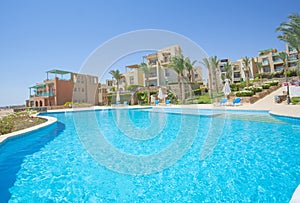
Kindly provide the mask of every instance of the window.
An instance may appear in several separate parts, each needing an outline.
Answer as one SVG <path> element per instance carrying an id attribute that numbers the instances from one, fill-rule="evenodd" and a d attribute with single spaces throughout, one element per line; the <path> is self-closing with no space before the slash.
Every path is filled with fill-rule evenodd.
<path id="1" fill-rule="evenodd" d="M 130 76 L 129 80 L 130 78 L 130 82 L 128 83 L 133 84 L 134 84 L 134 77 L 132 76 Z"/>
<path id="2" fill-rule="evenodd" d="M 74 92 L 78 91 L 77 90 L 76 86 L 74 89 Z"/>
<path id="3" fill-rule="evenodd" d="M 268 65 L 269 64 L 269 60 L 267 59 L 263 59 L 262 62 L 263 65 Z"/>
<path id="4" fill-rule="evenodd" d="M 157 59 L 150 59 L 149 62 L 150 65 L 155 65 L 157 61 Z"/>
<path id="5" fill-rule="evenodd" d="M 165 77 L 171 76 L 170 75 L 170 70 L 169 69 L 165 69 Z"/>
<path id="6" fill-rule="evenodd" d="M 94 84 L 97 84 L 97 77 L 94 77 Z"/>
<path id="7" fill-rule="evenodd" d="M 169 56 L 164 56 L 164 62 L 169 62 Z"/>
<path id="8" fill-rule="evenodd" d="M 240 78 L 240 73 L 234 73 L 234 78 Z"/>
<path id="9" fill-rule="evenodd" d="M 195 74 L 194 77 L 197 78 L 200 76 L 197 74 Z"/>
<path id="10" fill-rule="evenodd" d="M 276 72 L 283 70 L 283 66 L 281 65 L 277 65 L 279 66 L 275 66 L 274 68 Z"/>
<path id="11" fill-rule="evenodd" d="M 109 86 L 113 86 L 112 81 L 107 81 L 107 85 Z"/>
<path id="12" fill-rule="evenodd" d="M 271 72 L 270 67 L 265 67 L 264 69 L 263 67 L 263 72 Z"/>
<path id="13" fill-rule="evenodd" d="M 82 92 L 84 92 L 84 88 L 82 88 Z"/>

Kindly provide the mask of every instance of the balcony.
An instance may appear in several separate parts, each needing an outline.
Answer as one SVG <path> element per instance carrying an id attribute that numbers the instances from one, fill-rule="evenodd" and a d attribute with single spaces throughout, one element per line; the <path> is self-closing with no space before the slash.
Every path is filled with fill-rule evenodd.
<path id="1" fill-rule="evenodd" d="M 295 57 L 290 57 L 288 60 L 288 62 L 297 62 L 299 60 Z"/>
<path id="2" fill-rule="evenodd" d="M 279 58 L 273 58 L 273 62 L 278 64 L 279 63 L 283 63 L 283 61 Z"/>
<path id="3" fill-rule="evenodd" d="M 265 66 L 265 65 L 269 65 L 269 61 L 267 60 L 263 61 L 262 60 L 262 65 Z"/>
<path id="4" fill-rule="evenodd" d="M 54 96 L 53 92 L 45 92 L 43 93 L 36 93 L 35 95 L 31 95 L 32 98 L 33 96 L 36 97 L 47 97 Z"/>
<path id="5" fill-rule="evenodd" d="M 157 77 L 157 73 L 155 72 L 151 72 L 149 75 L 150 79 L 152 77 Z"/>
<path id="6" fill-rule="evenodd" d="M 279 72 L 283 70 L 283 66 L 275 66 L 274 69 L 276 72 Z"/>

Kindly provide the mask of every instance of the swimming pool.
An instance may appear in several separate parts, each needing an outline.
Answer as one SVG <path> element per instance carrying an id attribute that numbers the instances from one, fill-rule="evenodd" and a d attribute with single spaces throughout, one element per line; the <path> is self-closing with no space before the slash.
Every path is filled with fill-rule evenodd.
<path id="1" fill-rule="evenodd" d="M 106 110 L 45 114 L 57 118 L 58 122 L 53 125 L 17 138 L 13 138 L 0 145 L 0 202 L 160 202 L 288 202 L 300 181 L 300 127 L 299 120 L 292 120 L 271 116 L 267 112 L 239 111 L 225 111 L 193 109 L 186 110 L 180 109 L 148 109 L 130 109 Z"/>

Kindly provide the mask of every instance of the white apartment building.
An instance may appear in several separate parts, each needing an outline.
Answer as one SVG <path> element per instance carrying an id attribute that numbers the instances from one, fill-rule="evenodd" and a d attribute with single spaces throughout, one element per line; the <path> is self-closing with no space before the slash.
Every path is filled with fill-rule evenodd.
<path id="1" fill-rule="evenodd" d="M 173 46 L 167 47 L 157 51 L 157 53 L 151 54 L 148 55 L 144 57 L 146 59 L 146 63 L 151 66 L 152 66 L 149 79 L 149 85 L 152 86 L 162 86 L 166 85 L 170 82 L 176 82 L 177 80 L 177 76 L 176 72 L 172 69 L 167 67 L 167 66 L 170 62 L 172 56 L 177 56 L 183 53 L 180 47 L 181 46 L 175 45 Z M 144 86 L 146 82 L 144 80 Z"/>

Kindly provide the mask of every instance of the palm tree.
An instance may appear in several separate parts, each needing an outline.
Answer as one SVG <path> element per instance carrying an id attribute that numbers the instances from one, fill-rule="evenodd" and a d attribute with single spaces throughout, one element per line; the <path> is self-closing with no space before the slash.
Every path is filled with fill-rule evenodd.
<path id="1" fill-rule="evenodd" d="M 250 63 L 250 59 L 246 56 L 247 57 L 243 58 L 243 62 L 244 66 L 243 70 L 245 74 L 246 82 L 246 87 L 249 87 L 249 80 L 250 66 L 249 68 Z"/>
<path id="2" fill-rule="evenodd" d="M 206 58 L 203 59 L 203 60 L 208 71 L 208 78 L 209 76 L 208 81 L 208 88 L 209 86 L 208 90 L 209 88 L 210 99 L 213 99 L 212 84 L 212 73 L 210 59 Z"/>
<path id="3" fill-rule="evenodd" d="M 189 78 L 189 82 L 191 83 L 193 82 L 194 76 L 193 66 L 196 62 L 196 61 L 195 59 L 192 63 L 189 57 L 186 57 L 185 60 L 185 69 L 188 71 L 187 76 Z M 189 89 L 189 93 L 191 98 L 192 96 L 192 87 L 191 85 L 193 84 L 190 84 Z"/>
<path id="4" fill-rule="evenodd" d="M 300 79 L 300 76 L 300 31 L 300 14 L 290 14 L 289 17 L 288 15 L 289 21 L 281 23 L 277 29 L 276 30 L 277 32 L 281 32 L 282 34 L 278 36 L 278 39 L 288 43 L 290 47 L 292 47 L 296 49 L 298 57 L 297 70 L 297 74 Z"/>
<path id="5" fill-rule="evenodd" d="M 224 63 L 224 68 L 226 72 L 226 77 L 227 79 L 231 79 L 232 77 L 232 68 L 231 64 L 227 61 L 225 65 Z"/>
<path id="6" fill-rule="evenodd" d="M 287 53 L 285 52 L 279 52 L 279 53 L 278 57 L 282 60 L 283 64 L 283 66 L 285 77 L 285 81 L 288 82 L 287 75 L 288 64 L 286 63 L 288 62 L 287 59 Z"/>
<path id="7" fill-rule="evenodd" d="M 216 91 L 218 94 L 219 90 L 218 77 L 218 65 L 220 61 L 220 60 L 217 59 L 217 56 L 212 57 L 210 58 L 212 71 L 213 72 L 213 76 L 215 80 L 215 85 Z"/>
<path id="8" fill-rule="evenodd" d="M 262 62 L 256 62 L 256 65 L 258 69 L 260 77 L 260 83 L 262 83 L 262 73 L 263 69 L 262 66 L 263 68 Z"/>
<path id="9" fill-rule="evenodd" d="M 288 16 L 289 20 L 289 21 L 281 23 L 277 29 L 276 28 L 276 32 L 281 32 L 282 34 L 278 36 L 278 39 L 288 43 L 289 45 L 297 50 L 298 58 L 299 60 L 300 58 L 300 15 L 298 14 L 291 14 Z"/>
<path id="10" fill-rule="evenodd" d="M 193 68 L 194 64 L 198 61 L 194 60 L 192 63 L 189 57 L 186 57 L 185 60 L 185 68 L 188 72 L 187 77 L 189 78 L 189 82 L 193 82 L 194 77 L 194 73 Z"/>
<path id="11" fill-rule="evenodd" d="M 171 57 L 171 60 L 167 67 L 174 69 L 178 76 L 178 85 L 180 91 L 181 89 L 181 97 L 180 97 L 183 103 L 185 102 L 185 92 L 184 79 L 184 75 L 183 73 L 185 69 L 185 61 L 183 55 L 177 55 L 179 56 L 175 56 Z"/>
<path id="12" fill-rule="evenodd" d="M 149 78 L 152 66 L 151 65 L 147 65 L 147 64 L 143 62 L 143 63 L 140 64 L 139 67 L 141 69 L 145 76 L 146 81 L 147 93 L 148 100 L 148 104 L 150 104 L 150 93 L 149 82 Z"/>
<path id="13" fill-rule="evenodd" d="M 118 96 L 119 94 L 119 83 L 122 75 L 119 70 L 111 70 L 109 73 L 111 74 L 113 78 L 115 78 L 117 82 L 116 81 L 117 87 L 117 93 L 116 102 L 120 102 L 120 97 Z"/>
<path id="14" fill-rule="evenodd" d="M 286 52 L 279 52 L 279 53 L 278 57 L 282 60 L 283 64 L 284 71 L 285 75 L 285 81 L 288 82 L 287 76 L 288 62 L 287 58 L 288 56 Z M 289 105 L 290 101 L 289 90 L 289 86 L 287 82 L 287 102 Z"/>

